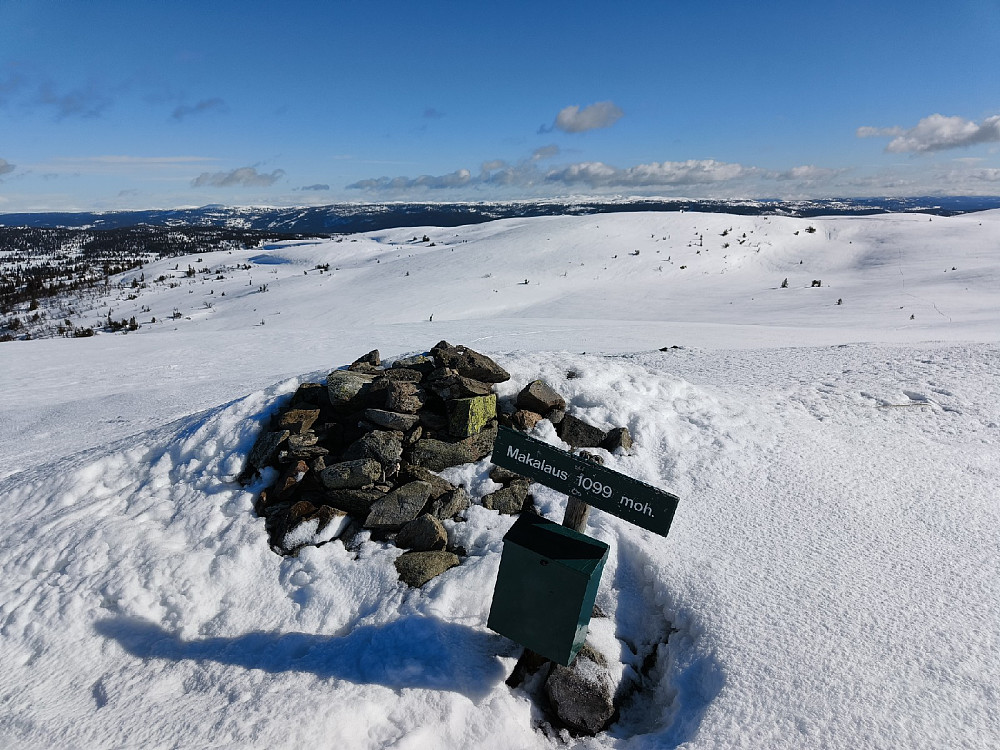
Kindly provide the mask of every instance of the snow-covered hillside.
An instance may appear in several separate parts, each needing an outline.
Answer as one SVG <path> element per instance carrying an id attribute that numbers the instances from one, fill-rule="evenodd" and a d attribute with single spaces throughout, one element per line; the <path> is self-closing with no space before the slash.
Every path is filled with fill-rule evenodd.
<path id="1" fill-rule="evenodd" d="M 1000 674 L 1000 550 L 1000 377 L 1000 211 L 945 218 L 909 215 L 801 219 L 682 213 L 512 219 L 469 227 L 406 229 L 160 262 L 123 277 L 109 302 L 113 319 L 138 318 L 135 333 L 0 344 L 0 503 L 9 523 L 0 548 L 0 745 L 29 747 L 586 747 L 991 747 L 1000 743 L 996 674 Z M 610 467 L 682 497 L 667 540 L 594 510 L 587 532 L 612 545 L 597 603 L 609 616 L 595 634 L 639 647 L 668 639 L 643 691 L 605 735 L 579 741 L 539 730 L 529 700 L 503 683 L 517 656 L 516 646 L 485 628 L 504 533 L 513 519 L 476 506 L 448 531 L 469 550 L 469 560 L 416 591 L 395 580 L 395 547 L 367 541 L 356 559 L 337 542 L 284 559 L 268 550 L 263 523 L 251 511 L 255 490 L 233 483 L 259 426 L 305 380 L 316 380 L 374 347 L 392 356 L 427 349 L 442 338 L 489 353 L 514 375 L 503 395 L 540 376 L 567 398 L 571 411 L 603 427 L 627 425 L 637 441 L 632 455 L 605 456 Z M 486 461 L 450 472 L 476 493 L 488 485 Z M 110 309 L 79 303 L 73 325 L 96 325 Z M 560 520 L 564 499 L 543 489 L 536 493 L 545 515 Z M 559 444 L 544 421 L 537 434 Z"/>

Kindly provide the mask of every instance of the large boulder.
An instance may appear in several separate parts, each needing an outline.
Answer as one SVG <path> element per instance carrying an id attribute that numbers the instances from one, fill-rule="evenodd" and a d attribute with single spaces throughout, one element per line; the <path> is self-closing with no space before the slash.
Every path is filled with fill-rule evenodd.
<path id="1" fill-rule="evenodd" d="M 412 587 L 420 587 L 435 577 L 460 563 L 458 556 L 450 552 L 442 551 L 415 551 L 407 552 L 399 556 L 394 562 L 401 581 Z"/>

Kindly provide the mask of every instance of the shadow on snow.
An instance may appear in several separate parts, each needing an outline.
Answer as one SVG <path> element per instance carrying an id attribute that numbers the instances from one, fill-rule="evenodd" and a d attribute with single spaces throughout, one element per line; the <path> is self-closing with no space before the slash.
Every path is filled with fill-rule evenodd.
<path id="1" fill-rule="evenodd" d="M 221 637 L 187 641 L 147 620 L 125 617 L 102 619 L 93 626 L 99 635 L 115 640 L 131 655 L 145 659 L 209 661 L 274 673 L 287 672 L 311 673 L 322 679 L 340 679 L 360 684 L 377 684 L 394 689 L 415 688 L 459 692 L 474 700 L 484 698 L 506 675 L 497 655 L 500 637 L 465 626 L 426 617 L 411 616 L 379 626 L 360 626 L 343 638 L 299 633 L 254 632 L 230 638 Z"/>

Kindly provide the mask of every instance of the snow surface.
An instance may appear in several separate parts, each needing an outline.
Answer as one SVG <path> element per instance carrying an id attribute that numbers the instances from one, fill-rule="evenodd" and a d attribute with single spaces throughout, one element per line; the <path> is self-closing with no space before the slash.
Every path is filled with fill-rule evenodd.
<path id="1" fill-rule="evenodd" d="M 0 344 L 0 501 L 7 520 L 0 548 L 0 747 L 320 747 L 467 748 L 994 747 L 1000 745 L 1000 513 L 996 487 L 1000 485 L 1000 211 L 945 218 L 908 215 L 803 219 L 674 213 L 516 219 L 454 229 L 412 228 L 148 264 L 144 278 L 178 275 L 126 299 L 132 272 L 110 299 L 115 319 L 136 315 L 143 327 L 136 333 Z M 597 603 L 609 617 L 592 621 L 593 639 L 621 649 L 624 672 L 637 670 L 636 655 L 658 648 L 659 658 L 640 693 L 606 734 L 583 740 L 545 730 L 524 693 L 504 686 L 519 649 L 484 626 L 505 532 L 513 520 L 476 506 L 448 532 L 470 552 L 463 563 L 416 591 L 396 581 L 393 547 L 366 541 L 354 554 L 337 542 L 284 559 L 271 553 L 251 502 L 264 481 L 246 490 L 233 482 L 260 426 L 297 387 L 377 347 L 387 356 L 425 350 L 442 338 L 492 354 L 514 377 L 497 390 L 509 396 L 538 376 L 567 396 L 571 411 L 603 427 L 628 426 L 637 442 L 632 455 L 605 455 L 609 466 L 682 497 L 666 540 L 595 509 L 587 532 L 612 545 Z M 445 472 L 477 494 L 491 489 L 485 461 Z M 536 495 L 545 515 L 560 520 L 564 498 L 543 488 Z M 107 315 L 107 306 L 76 303 L 76 324 L 94 324 Z M 537 434 L 559 444 L 545 421 Z"/>

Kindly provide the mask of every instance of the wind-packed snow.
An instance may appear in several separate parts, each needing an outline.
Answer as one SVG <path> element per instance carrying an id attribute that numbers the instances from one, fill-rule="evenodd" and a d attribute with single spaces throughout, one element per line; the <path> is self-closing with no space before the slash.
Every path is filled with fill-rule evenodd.
<path id="1" fill-rule="evenodd" d="M 673 213 L 518 219 L 455 229 L 413 228 L 157 262 L 141 269 L 149 288 L 113 290 L 113 318 L 136 316 L 143 327 L 135 334 L 0 343 L 0 504 L 6 527 L 0 550 L 0 747 L 527 748 L 996 747 L 1000 742 L 1000 405 L 1000 211 L 947 218 L 918 215 L 806 219 Z M 636 673 L 638 655 L 657 647 L 660 655 L 640 692 L 607 732 L 589 740 L 545 730 L 527 695 L 504 685 L 520 649 L 485 626 L 508 518 L 475 505 L 448 533 L 470 553 L 461 564 L 417 590 L 399 583 L 392 562 L 401 550 L 369 541 L 353 552 L 337 541 L 286 559 L 272 553 L 251 502 L 269 477 L 246 489 L 233 482 L 259 428 L 298 386 L 377 347 L 387 357 L 425 350 L 443 338 L 490 354 L 514 376 L 497 391 L 508 396 L 539 376 L 567 398 L 570 411 L 604 428 L 627 426 L 636 440 L 632 455 L 605 455 L 609 467 L 681 496 L 666 540 L 594 509 L 587 532 L 611 545 L 590 637 L 621 652 L 621 671 Z M 492 489 L 485 461 L 444 472 L 478 494 Z M 535 496 L 544 514 L 560 521 L 565 499 L 539 487 Z M 77 303 L 74 324 L 94 325 L 107 314 L 107 306 Z M 561 446 L 545 421 L 535 434 Z"/>

